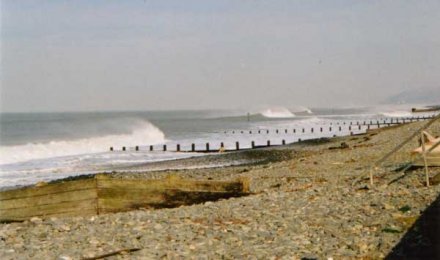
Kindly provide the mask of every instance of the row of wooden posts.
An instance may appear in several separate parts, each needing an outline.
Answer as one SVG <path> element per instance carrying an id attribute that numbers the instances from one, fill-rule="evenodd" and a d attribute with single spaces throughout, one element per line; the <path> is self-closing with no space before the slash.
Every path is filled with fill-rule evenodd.
<path id="1" fill-rule="evenodd" d="M 358 125 L 366 125 L 371 124 L 369 125 L 386 124 L 390 123 L 393 124 L 398 124 L 411 122 L 427 120 L 427 119 L 431 119 L 435 116 L 434 115 L 432 116 L 425 116 L 413 117 L 393 118 L 387 118 L 383 119 L 383 118 L 375 120 L 363 121 L 357 121 L 354 123 L 354 121 L 350 121 L 349 124 L 352 125 L 354 124 Z M 344 125 L 348 123 L 343 122 Z M 341 124 L 338 121 L 337 124 Z"/>
<path id="2" fill-rule="evenodd" d="M 264 145 L 257 145 L 256 146 L 255 141 L 251 141 L 251 149 L 259 148 L 264 147 L 277 146 L 282 145 L 286 145 L 286 140 L 283 139 L 281 143 L 282 144 L 277 145 L 271 144 L 271 140 L 267 140 L 266 144 Z M 196 146 L 195 143 L 192 143 L 190 152 L 208 152 L 219 151 L 218 149 L 214 150 L 211 150 L 210 147 L 211 147 L 209 142 L 208 141 L 205 145 L 206 149 L 204 150 L 196 150 Z M 235 150 L 240 150 L 240 144 L 237 140 L 237 142 L 235 142 Z M 176 152 L 182 152 L 180 144 L 176 144 Z M 165 143 L 160 151 L 168 151 L 168 147 Z M 220 150 L 226 151 L 225 148 L 223 141 L 220 144 Z M 154 151 L 154 147 L 155 146 L 151 145 L 149 147 L 149 151 Z M 135 151 L 140 151 L 140 146 L 135 146 Z M 125 147 L 122 147 L 122 151 L 127 151 L 127 147 L 123 146 Z M 114 147 L 110 147 L 110 151 L 114 151 Z M 300 137 L 297 142 L 301 142 L 302 140 Z"/>
<path id="3" fill-rule="evenodd" d="M 398 124 L 411 122 L 427 120 L 427 119 L 431 119 L 435 116 L 433 115 L 431 116 L 425 116 L 411 117 L 391 118 L 383 118 L 375 120 L 363 121 L 356 121 L 356 125 L 366 125 L 371 124 L 369 125 L 386 124 L 390 123 L 393 124 Z M 350 121 L 350 125 L 354 125 L 354 121 Z M 347 122 L 343 122 L 344 126 Z M 339 124 L 339 122 L 336 123 Z"/>
<path id="4" fill-rule="evenodd" d="M 360 122 L 356 122 L 355 126 L 352 121 L 348 127 L 348 131 L 350 131 L 350 135 L 355 134 L 351 131 L 355 130 L 356 126 L 358 130 L 362 130 L 362 126 L 367 126 L 366 130 L 370 130 L 372 125 L 377 127 L 375 128 L 380 128 L 384 126 L 388 127 L 394 124 L 399 124 L 406 123 L 423 120 L 429 119 L 433 118 L 431 116 L 427 117 L 423 117 L 401 118 L 395 120 L 391 119 L 389 123 L 385 120 L 382 122 L 378 120 L 374 124 L 371 120 L 369 125 L 365 120 L 362 125 Z M 209 142 L 206 142 L 204 150 L 197 150 L 195 143 L 191 143 L 191 148 L 188 152 L 202 152 L 227 151 L 225 147 L 223 142 L 220 143 L 220 149 L 212 150 Z M 256 145 L 255 141 L 251 141 L 251 149 L 273 146 L 268 139 L 266 145 Z M 330 126 L 328 129 L 330 133 L 337 129 L 341 132 L 343 130 L 342 126 L 334 127 Z M 258 133 L 265 133 L 269 134 L 271 132 L 268 130 L 259 130 L 253 132 Z M 168 146 L 165 143 L 159 151 L 168 151 Z M 176 143 L 176 152 L 182 152 L 181 145 Z M 240 144 L 237 140 L 235 143 L 235 150 L 240 150 Z M 149 151 L 154 151 L 154 145 L 149 145 Z M 135 151 L 140 151 L 140 146 L 134 146 Z M 280 145 L 286 145 L 286 141 L 283 139 Z M 314 133 L 316 128 L 311 128 L 310 133 Z M 323 133 L 324 128 L 320 126 L 319 131 Z M 127 147 L 122 147 L 122 151 L 128 151 Z M 281 132 L 278 128 L 275 131 L 277 134 Z M 286 134 L 289 132 L 288 129 L 283 129 Z M 110 147 L 110 151 L 115 151 L 114 147 Z M 305 128 L 302 128 L 301 132 L 305 133 Z M 293 129 L 293 133 L 297 133 L 296 129 Z M 301 142 L 302 140 L 300 137 L 297 142 Z M 252 129 L 249 134 L 253 133 Z M 235 134 L 236 130 L 231 133 Z M 240 133 L 244 133 L 244 131 L 240 131 Z M 334 137 L 337 135 L 333 135 Z"/>
<path id="5" fill-rule="evenodd" d="M 238 131 L 231 131 L 230 133 L 234 134 L 239 133 L 243 134 L 246 133 L 253 134 L 251 133 L 256 133 L 260 134 L 263 133 L 269 134 L 271 130 L 268 129 L 264 130 L 259 130 L 251 131 L 253 130 L 245 131 L 244 130 Z M 380 128 L 382 126 L 390 126 L 393 124 L 388 123 L 387 124 L 367 125 L 367 130 L 371 130 L 371 126 L 376 126 L 376 128 Z M 362 125 L 357 125 L 355 126 L 351 125 L 349 126 L 348 127 L 348 131 L 351 131 L 356 129 L 357 128 L 358 130 L 362 130 Z M 342 127 L 343 126 L 335 127 L 330 126 L 328 129 L 329 133 L 337 129 L 341 132 L 343 130 Z M 275 133 L 278 134 L 284 132 L 285 134 L 289 133 L 289 129 L 284 129 L 284 131 L 278 129 L 274 129 Z M 302 127 L 301 131 L 297 131 L 297 129 L 292 129 L 292 133 L 306 133 L 306 129 Z M 318 132 L 323 132 L 325 131 L 324 127 L 320 127 Z M 314 133 L 315 132 L 315 128 L 311 127 L 313 128 L 310 128 L 310 133 Z M 226 134 L 229 132 L 223 132 Z"/>
<path id="6" fill-rule="evenodd" d="M 205 149 L 204 150 L 196 149 L 196 144 L 194 143 L 191 144 L 191 148 L 189 151 L 187 150 L 184 152 L 216 152 L 220 150 L 224 151 L 228 151 L 225 148 L 224 142 L 220 142 L 220 149 L 217 149 L 211 150 L 211 145 L 208 141 L 206 144 L 205 142 Z M 251 149 L 266 147 L 284 145 L 286 145 L 286 141 L 287 140 L 283 139 L 280 144 L 275 145 L 269 140 L 267 140 L 266 144 L 262 145 L 257 145 L 256 146 L 255 141 L 251 141 Z M 160 150 L 158 151 L 168 151 L 169 146 L 167 144 L 163 144 Z M 176 144 L 176 152 L 183 152 L 183 151 L 180 144 Z M 235 150 L 240 150 L 240 142 L 236 141 L 235 144 Z M 150 151 L 154 151 L 156 146 L 150 145 L 149 144 L 148 149 Z M 140 146 L 135 146 L 134 149 L 136 151 L 140 151 Z M 127 147 L 123 146 L 121 151 L 128 151 Z M 110 147 L 110 151 L 114 151 L 114 147 Z M 298 142 L 300 142 L 303 140 L 299 137 Z M 354 132 L 350 132 L 350 135 L 354 135 Z M 338 135 L 333 135 L 334 138 Z M 330 132 L 332 128 L 330 126 Z M 313 132 L 313 127 L 312 129 L 312 134 Z M 351 126 L 350 129 L 351 131 Z M 359 129 L 360 131 L 360 126 Z M 322 133 L 322 128 L 321 131 Z"/>
<path id="7" fill-rule="evenodd" d="M 367 130 L 370 130 L 372 126 L 376 126 L 376 128 L 380 128 L 382 126 L 390 126 L 394 124 L 401 124 L 430 119 L 433 116 L 424 117 L 414 117 L 402 118 L 392 119 L 394 118 L 388 119 L 383 119 L 374 121 L 370 120 L 369 122 L 365 121 L 362 122 L 358 121 L 355 122 L 351 121 L 349 123 L 348 131 L 352 131 L 353 126 L 357 126 L 360 131 L 362 126 L 367 126 Z M 263 130 L 255 130 L 243 131 L 245 130 L 237 131 L 234 130 L 229 132 L 227 130 L 223 133 L 230 133 L 234 134 L 239 133 L 243 134 L 246 133 L 253 134 L 251 133 L 256 133 L 260 134 L 263 133 L 269 134 L 270 130 L 267 129 Z M 283 132 L 283 131 L 275 128 L 275 133 L 279 133 Z M 331 126 L 328 128 L 331 133 L 334 128 Z M 315 129 L 311 127 L 310 133 L 314 133 Z M 320 127 L 319 131 L 322 132 L 324 131 L 324 127 Z M 298 133 L 297 129 L 293 129 L 292 133 Z M 284 133 L 288 134 L 289 130 L 285 128 Z M 305 128 L 302 128 L 302 133 L 305 133 Z M 342 131 L 342 127 L 339 126 L 339 131 Z M 343 126 L 347 124 L 346 122 L 343 122 Z M 335 125 L 340 125 L 339 122 Z M 332 123 L 329 124 L 332 125 Z"/>

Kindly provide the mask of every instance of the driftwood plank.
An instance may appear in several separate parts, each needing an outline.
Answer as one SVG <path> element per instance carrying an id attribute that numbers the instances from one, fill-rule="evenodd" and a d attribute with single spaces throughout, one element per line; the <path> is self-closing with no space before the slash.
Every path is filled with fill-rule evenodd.
<path id="1" fill-rule="evenodd" d="M 167 185 L 163 181 L 159 180 L 137 180 L 129 179 L 131 180 L 121 179 L 98 179 L 97 186 L 98 190 L 108 189 L 108 188 L 112 189 L 125 190 L 144 190 L 149 191 L 166 189 Z"/>
<path id="2" fill-rule="evenodd" d="M 217 181 L 187 180 L 173 176 L 162 179 L 149 180 L 145 179 L 118 179 L 97 174 L 94 178 L 75 180 L 57 183 L 52 183 L 41 186 L 35 186 L 0 192 L 0 221 L 12 221 L 29 219 L 34 216 L 44 217 L 53 216 L 79 216 L 92 215 L 101 213 L 125 211 L 142 208 L 157 208 L 172 207 L 246 195 L 248 191 L 248 184 L 244 180 L 234 181 Z"/>
<path id="3" fill-rule="evenodd" d="M 94 188 L 96 186 L 95 179 L 91 178 L 89 179 L 78 180 L 72 181 L 68 181 L 60 183 L 47 184 L 43 186 L 38 186 L 26 187 L 18 189 L 5 191 L 0 192 L 0 203 L 4 200 L 21 198 L 32 197 L 43 195 L 51 194 L 68 191 L 76 191 Z"/>
<path id="4" fill-rule="evenodd" d="M 91 208 L 81 208 L 80 210 L 76 209 L 68 210 L 62 212 L 54 213 L 56 214 L 52 214 L 40 215 L 43 217 L 53 217 L 51 216 L 58 217 L 74 217 L 83 216 L 81 217 L 89 216 L 93 216 L 97 215 L 97 208 L 95 207 Z M 81 211 L 80 212 L 80 213 L 77 212 Z"/>
<path id="5" fill-rule="evenodd" d="M 183 182 L 183 187 L 178 189 L 185 190 L 186 187 L 188 190 L 201 191 L 222 192 L 239 192 L 243 191 L 243 185 L 241 182 L 233 181 L 235 182 L 217 181 L 187 181 Z M 172 187 L 170 188 L 176 188 L 176 186 Z"/>
<path id="6" fill-rule="evenodd" d="M 238 192 L 243 191 L 243 186 L 242 182 L 236 181 L 197 181 L 178 179 L 171 179 L 173 180 L 166 179 L 150 180 L 128 179 L 98 179 L 97 185 L 98 189 L 105 188 L 112 188 L 127 189 L 128 187 L 131 189 L 138 189 L 155 190 L 172 189 L 177 187 L 181 190 L 202 191 L 220 191 Z"/>
<path id="7" fill-rule="evenodd" d="M 184 191 L 176 189 L 168 189 L 159 191 L 142 193 L 138 191 L 133 195 L 126 194 L 125 196 L 117 196 L 117 191 L 111 191 L 105 195 L 99 196 L 98 203 L 98 210 L 100 213 L 124 211 L 143 208 L 169 208 L 184 205 L 188 205 L 200 203 L 207 201 L 212 201 L 234 197 L 242 196 L 244 193 L 216 192 Z"/>
<path id="8" fill-rule="evenodd" d="M 126 211 L 144 208 L 153 208 L 152 204 L 153 205 L 160 204 L 164 204 L 164 198 L 161 196 L 155 196 L 154 198 L 150 198 L 147 200 L 128 199 L 110 198 L 107 199 L 103 198 L 98 200 L 98 211 L 101 215 L 103 213 L 116 212 Z"/>
<path id="9" fill-rule="evenodd" d="M 107 199 L 112 198 L 131 199 L 135 199 L 146 200 L 157 196 L 161 197 L 160 193 L 164 190 L 160 189 L 136 189 L 128 188 L 130 189 L 112 188 L 101 188 L 98 190 L 98 194 L 99 198 L 103 198 Z"/>
<path id="10" fill-rule="evenodd" d="M 58 204 L 63 202 L 80 201 L 90 199 L 97 199 L 97 193 L 96 189 L 87 189 L 85 190 L 75 190 L 61 191 L 57 193 L 53 193 L 44 195 L 35 196 L 23 198 L 3 200 L 0 203 L 0 210 L 9 209 L 27 208 L 31 206 L 37 206 L 54 204 Z"/>
<path id="11" fill-rule="evenodd" d="M 215 201 L 221 199 L 225 199 L 233 197 L 237 197 L 245 195 L 245 193 L 239 192 L 228 192 L 194 191 L 185 191 L 178 189 L 171 189 L 163 191 L 163 195 L 165 200 L 164 204 L 152 205 L 151 206 L 159 208 L 164 207 L 173 207 L 183 205 L 189 205 L 201 203 L 208 201 Z"/>
<path id="12" fill-rule="evenodd" d="M 64 212 L 76 212 L 77 215 L 82 215 L 84 210 L 88 210 L 95 209 L 96 213 L 96 199 L 89 199 L 85 200 L 65 202 L 54 204 L 33 206 L 32 204 L 25 208 L 13 209 L 8 209 L 0 210 L 0 220 L 21 219 L 26 219 L 35 216 L 41 216 L 56 215 L 60 214 Z"/>

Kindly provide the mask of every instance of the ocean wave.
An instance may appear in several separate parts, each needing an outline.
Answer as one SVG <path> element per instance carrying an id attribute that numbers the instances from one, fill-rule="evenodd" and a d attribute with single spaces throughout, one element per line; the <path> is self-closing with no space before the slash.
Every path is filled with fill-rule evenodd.
<path id="1" fill-rule="evenodd" d="M 294 107 L 290 109 L 294 114 L 298 113 L 307 114 L 313 114 L 313 111 L 309 108 L 302 106 L 298 106 Z"/>
<path id="2" fill-rule="evenodd" d="M 282 107 L 274 107 L 263 110 L 262 112 L 259 113 L 265 117 L 270 118 L 291 118 L 295 117 L 295 116 L 291 111 L 286 108 Z"/>
<path id="3" fill-rule="evenodd" d="M 392 111 L 390 112 L 384 112 L 378 113 L 381 115 L 387 117 L 411 117 L 414 115 L 410 112 L 406 111 Z"/>
<path id="4" fill-rule="evenodd" d="M 75 140 L 54 141 L 46 143 L 29 143 L 24 145 L 8 146 L 0 146 L 0 165 L 22 162 L 31 160 L 73 155 L 96 153 L 106 151 L 110 147 L 133 146 L 145 144 L 152 145 L 162 143 L 166 141 L 164 133 L 158 128 L 150 122 L 143 120 L 133 125 L 133 131 L 129 134 L 116 134 L 97 137 L 86 138 Z"/>

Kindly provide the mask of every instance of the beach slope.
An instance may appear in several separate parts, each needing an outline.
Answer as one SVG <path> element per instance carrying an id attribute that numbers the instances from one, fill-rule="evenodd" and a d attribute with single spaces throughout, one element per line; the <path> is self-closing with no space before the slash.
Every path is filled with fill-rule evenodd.
<path id="1" fill-rule="evenodd" d="M 193 169 L 114 173 L 114 178 L 163 178 L 169 175 L 178 175 L 185 178 L 217 180 L 228 180 L 247 177 L 252 195 L 248 196 L 168 209 L 149 209 L 87 217 L 51 218 L 46 219 L 34 218 L 24 222 L 0 224 L 0 259 L 30 258 L 43 259 L 95 259 L 102 256 L 116 256 L 129 259 L 164 258 L 240 259 L 247 258 L 276 259 L 286 257 L 296 259 L 359 258 L 372 259 L 383 258 L 398 259 L 412 254 L 414 258 L 434 258 L 439 256 L 438 232 L 428 232 L 430 228 L 438 228 L 438 215 L 432 213 L 439 201 L 440 185 L 425 186 L 423 169 L 415 168 L 402 173 L 399 169 L 411 161 L 410 151 L 419 146 L 416 138 L 375 171 L 375 186 L 369 186 L 368 173 L 374 162 L 392 149 L 424 123 L 420 122 L 403 125 L 361 135 L 305 142 L 277 148 L 265 149 L 261 151 L 222 155 L 232 160 L 236 157 L 249 159 L 247 163 L 234 166 Z M 201 165 L 209 164 L 210 160 L 219 161 L 215 155 L 210 157 L 170 162 L 174 169 L 177 164 L 186 165 L 202 159 Z M 440 123 L 436 123 L 428 130 L 435 135 L 440 135 Z M 438 168 L 430 168 L 430 177 L 436 176 L 440 172 Z"/>

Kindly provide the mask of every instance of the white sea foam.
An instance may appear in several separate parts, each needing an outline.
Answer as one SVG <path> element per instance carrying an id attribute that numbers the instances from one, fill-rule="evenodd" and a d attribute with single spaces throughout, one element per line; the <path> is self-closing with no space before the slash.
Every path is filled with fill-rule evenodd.
<path id="1" fill-rule="evenodd" d="M 411 110 L 412 106 L 408 104 L 389 104 L 385 105 L 378 105 L 373 107 L 369 107 L 365 109 L 369 112 L 375 113 L 377 115 L 385 117 L 410 117 L 414 115 L 411 112 Z"/>
<path id="2" fill-rule="evenodd" d="M 47 143 L 31 143 L 23 145 L 9 146 L 0 146 L 0 165 L 27 161 L 29 160 L 49 158 L 63 156 L 85 154 L 104 152 L 112 146 L 116 147 L 127 146 L 133 146 L 145 144 L 158 144 L 166 141 L 164 133 L 158 128 L 146 120 L 138 123 L 134 126 L 132 133 L 128 134 L 112 135 L 108 135 L 100 137 L 95 137 L 76 140 L 54 141 Z"/>
<path id="3" fill-rule="evenodd" d="M 273 107 L 265 109 L 261 113 L 262 116 L 269 118 L 292 118 L 296 116 L 291 112 L 291 111 L 286 108 L 282 107 Z"/>
<path id="4" fill-rule="evenodd" d="M 52 158 L 48 159 L 32 160 L 20 163 L 5 165 L 0 166 L 0 187 L 12 187 L 18 185 L 30 185 L 42 181 L 47 181 L 85 174 L 93 174 L 97 173 L 110 172 L 115 170 L 122 171 L 130 168 L 123 168 L 138 165 L 142 165 L 151 162 L 165 161 L 169 160 L 199 156 L 204 154 L 163 152 L 159 151 L 153 152 L 144 151 L 134 152 L 129 152 L 115 151 L 109 152 L 90 154 L 66 156 Z"/>
<path id="5" fill-rule="evenodd" d="M 302 106 L 298 106 L 291 108 L 294 114 L 295 113 L 304 113 L 311 114 L 313 113 L 312 110 L 306 107 Z"/>
<path id="6" fill-rule="evenodd" d="M 40 181 L 44 181 L 82 174 L 91 173 L 132 170 L 134 165 L 138 169 L 142 169 L 143 165 L 150 162 L 162 161 L 197 156 L 202 156 L 207 154 L 179 153 L 175 152 L 177 144 L 181 144 L 181 150 L 190 151 L 193 142 L 198 150 L 206 149 L 206 143 L 210 143 L 210 150 L 218 150 L 222 142 L 227 149 L 235 149 L 237 141 L 241 148 L 251 148 L 252 144 L 258 145 L 266 145 L 268 140 L 273 145 L 279 145 L 284 141 L 288 143 L 314 138 L 349 134 L 348 125 L 341 131 L 330 131 L 328 126 L 333 123 L 355 119 L 376 118 L 380 111 L 395 111 L 404 109 L 380 109 L 369 115 L 362 114 L 344 115 L 338 115 L 332 114 L 323 116 L 318 113 L 314 117 L 298 114 L 305 109 L 268 107 L 264 110 L 260 109 L 250 110 L 252 116 L 249 122 L 244 116 L 247 110 L 232 112 L 241 115 L 233 120 L 226 120 L 222 117 L 212 121 L 212 117 L 228 115 L 222 111 L 213 113 L 201 113 L 200 117 L 207 120 L 202 121 L 197 113 L 193 117 L 191 113 L 184 114 L 178 113 L 174 115 L 166 114 L 164 119 L 161 114 L 151 116 L 151 120 L 161 120 L 161 126 L 169 135 L 167 141 L 162 131 L 142 118 L 149 118 L 150 114 L 133 114 L 123 115 L 119 114 L 99 115 L 74 115 L 73 120 L 80 123 L 80 127 L 65 129 L 70 123 L 64 124 L 64 120 L 54 119 L 56 123 L 51 123 L 49 130 L 60 127 L 57 131 L 48 131 L 49 136 L 54 135 L 54 142 L 37 141 L 40 135 L 35 135 L 35 142 L 27 144 L 19 143 L 9 146 L 0 146 L 0 187 L 30 184 Z M 134 151 L 130 149 L 121 152 L 121 146 L 132 147 L 137 145 L 141 146 L 141 151 Z M 161 144 L 168 144 L 168 151 L 163 153 Z M 152 153 L 145 145 L 156 145 Z M 276 120 L 264 119 L 257 113 L 270 118 L 280 118 Z M 26 124 L 26 129 L 33 129 L 34 124 Z M 116 147 L 114 152 L 108 152 L 110 146 Z M 64 129 L 66 134 L 60 136 L 52 133 L 64 133 Z M 91 137 L 99 133 L 103 134 L 99 137 Z M 364 126 L 358 133 L 366 130 Z M 65 139 L 58 142 L 57 137 Z M 94 122 L 90 117 L 99 119 Z M 357 134 L 357 128 L 352 131 Z M 41 118 L 35 117 L 37 122 Z M 258 134 L 257 130 L 264 130 Z"/>
<path id="7" fill-rule="evenodd" d="M 392 111 L 388 112 L 383 112 L 379 114 L 382 115 L 386 117 L 411 117 L 414 115 L 410 112 L 406 111 Z"/>

